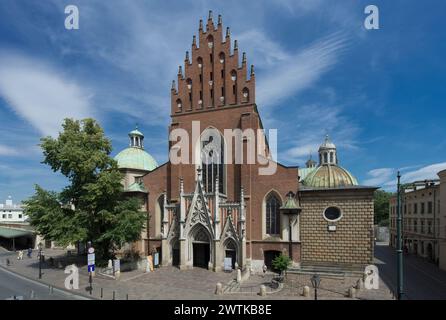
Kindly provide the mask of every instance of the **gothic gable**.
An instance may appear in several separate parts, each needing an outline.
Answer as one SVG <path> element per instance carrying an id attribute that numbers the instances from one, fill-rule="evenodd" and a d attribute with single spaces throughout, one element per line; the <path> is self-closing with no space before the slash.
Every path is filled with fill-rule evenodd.
<path id="1" fill-rule="evenodd" d="M 186 219 L 186 230 L 191 230 L 194 225 L 198 224 L 202 224 L 209 231 L 212 236 L 214 236 L 214 232 L 211 219 L 211 213 L 209 208 L 203 191 L 203 187 L 200 181 L 197 181 L 195 190 L 191 205 L 188 213 Z"/>

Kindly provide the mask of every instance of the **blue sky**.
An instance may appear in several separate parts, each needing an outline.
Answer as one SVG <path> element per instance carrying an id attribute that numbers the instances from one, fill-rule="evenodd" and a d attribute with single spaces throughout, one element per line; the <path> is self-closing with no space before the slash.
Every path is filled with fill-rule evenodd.
<path id="1" fill-rule="evenodd" d="M 446 109 L 444 96 L 446 79 L 446 28 L 444 20 L 446 4 L 441 1 L 333 1 L 323 0 L 235 1 L 149 1 L 137 0 L 119 1 L 1 0 L 0 5 L 0 183 L 0 203 L 10 194 L 16 200 L 25 199 L 33 193 L 33 185 L 37 183 L 48 189 L 58 190 L 66 184 L 65 180 L 40 163 L 42 156 L 38 145 L 40 136 L 57 134 L 64 117 L 82 118 L 91 116 L 97 119 L 113 142 L 114 155 L 128 145 L 127 134 L 137 123 L 146 136 L 145 148 L 162 164 L 167 158 L 167 130 L 170 108 L 170 86 L 198 28 L 199 18 L 207 19 L 208 9 L 223 16 L 223 25 L 231 27 L 232 39 L 238 39 L 240 51 L 247 51 L 248 63 L 256 65 L 257 103 L 266 128 L 278 128 L 279 161 L 288 165 L 303 165 L 311 151 L 314 155 L 327 132 L 337 146 L 340 164 L 350 170 L 362 184 L 375 185 L 391 190 L 394 186 L 396 170 L 401 169 L 405 181 L 436 177 L 436 172 L 446 168 Z M 64 7 L 70 4 L 78 5 L 80 13 L 80 30 L 69 31 L 64 28 Z M 363 27 L 365 6 L 376 4 L 380 11 L 380 30 L 367 30 Z"/>

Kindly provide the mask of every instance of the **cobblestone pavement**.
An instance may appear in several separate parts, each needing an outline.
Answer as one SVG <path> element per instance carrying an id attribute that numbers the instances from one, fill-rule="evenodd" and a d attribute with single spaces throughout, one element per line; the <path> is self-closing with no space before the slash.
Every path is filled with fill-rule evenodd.
<path id="1" fill-rule="evenodd" d="M 442 300 L 446 299 L 446 271 L 442 271 L 434 264 L 422 258 L 412 254 L 403 256 L 403 263 L 404 267 L 403 272 L 403 299 L 416 300 Z M 380 276 L 396 293 L 397 271 L 397 267 L 396 263 L 397 259 L 395 249 L 388 246 L 375 246 L 375 262 L 379 269 Z"/>
<path id="2" fill-rule="evenodd" d="M 223 299 L 261 299 L 265 300 L 274 299 L 310 299 L 314 297 L 304 298 L 301 294 L 303 285 L 309 285 L 310 275 L 288 275 L 283 289 L 279 291 L 268 289 L 268 295 L 264 297 L 258 295 L 260 284 L 270 284 L 274 274 L 260 275 L 253 275 L 246 281 L 241 284 L 241 293 L 215 295 L 216 284 L 220 282 L 225 286 L 231 282 L 236 276 L 235 272 L 231 273 L 213 272 L 198 268 L 181 271 L 174 267 L 162 267 L 151 273 L 147 273 L 137 270 L 122 273 L 120 279 L 116 280 L 97 273 L 93 281 L 93 291 L 91 297 L 88 290 L 88 274 L 87 269 L 84 264 L 80 269 L 79 290 L 74 290 L 75 293 L 98 299 L 111 299 L 122 300 L 127 298 L 132 300 L 163 299 L 200 300 Z M 49 267 L 48 262 L 50 257 L 64 261 L 64 265 L 72 263 L 78 257 L 74 256 L 67 259 L 65 251 L 59 250 L 46 250 L 43 270 L 42 282 L 63 289 L 66 275 L 63 268 Z M 0 260 L 1 266 L 32 279 L 38 279 L 38 261 L 34 252 L 33 258 L 29 259 L 25 256 L 23 260 L 16 260 L 17 254 L 13 253 L 0 253 Z M 331 290 L 320 290 L 319 299 L 347 299 L 341 293 L 355 283 L 357 279 L 346 279 L 342 281 L 322 278 L 321 287 Z M 388 299 L 392 297 L 385 294 L 384 284 L 382 291 L 370 293 L 360 293 L 357 298 L 378 299 Z M 10 266 L 6 268 L 5 263 L 6 258 L 10 258 Z"/>

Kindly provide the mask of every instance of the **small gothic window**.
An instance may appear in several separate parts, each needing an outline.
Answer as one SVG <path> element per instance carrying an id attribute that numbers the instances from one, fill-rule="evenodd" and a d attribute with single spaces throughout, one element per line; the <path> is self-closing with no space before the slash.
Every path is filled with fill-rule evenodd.
<path id="1" fill-rule="evenodd" d="M 164 194 L 158 198 L 158 203 L 160 211 L 160 217 L 159 215 L 160 223 L 160 229 L 161 231 L 163 227 L 164 211 Z"/>
<path id="2" fill-rule="evenodd" d="M 267 197 L 266 204 L 266 233 L 272 235 L 276 235 L 280 234 L 280 201 L 278 197 L 274 194 L 272 194 Z"/>
<path id="3" fill-rule="evenodd" d="M 197 58 L 197 63 L 199 68 L 202 68 L 203 64 L 203 59 L 200 57 Z"/>
<path id="4" fill-rule="evenodd" d="M 234 70 L 232 70 L 231 73 L 231 77 L 232 81 L 236 81 L 237 77 L 237 72 Z"/>
<path id="5" fill-rule="evenodd" d="M 249 100 L 249 92 L 248 88 L 245 87 L 242 91 L 243 99 L 244 102 L 248 102 Z"/>
<path id="6" fill-rule="evenodd" d="M 177 102 L 177 107 L 180 111 L 182 108 L 182 104 L 181 99 L 177 99 L 176 104 Z"/>
<path id="7" fill-rule="evenodd" d="M 212 35 L 210 35 L 207 37 L 208 47 L 211 48 L 213 47 L 213 44 L 214 40 Z M 212 63 L 212 58 L 211 61 Z"/>
<path id="8" fill-rule="evenodd" d="M 341 212 L 339 208 L 335 207 L 328 207 L 324 212 L 324 218 L 329 221 L 336 221 L 340 219 L 341 217 Z"/>
<path id="9" fill-rule="evenodd" d="M 219 55 L 219 59 L 220 63 L 224 63 L 225 59 L 225 55 L 222 51 Z"/>
<path id="10" fill-rule="evenodd" d="M 192 81 L 189 77 L 186 81 L 187 87 L 190 91 L 192 88 Z"/>

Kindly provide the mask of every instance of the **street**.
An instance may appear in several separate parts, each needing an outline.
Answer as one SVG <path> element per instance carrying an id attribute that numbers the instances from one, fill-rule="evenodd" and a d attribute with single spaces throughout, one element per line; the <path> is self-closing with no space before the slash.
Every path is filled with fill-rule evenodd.
<path id="1" fill-rule="evenodd" d="M 35 299 L 42 300 L 72 300 L 77 299 L 77 297 L 68 293 L 65 293 L 55 289 L 51 295 L 48 286 L 34 281 L 31 281 L 6 270 L 0 267 L 0 300 L 4 300 L 15 296 L 16 299 L 25 300 Z M 31 291 L 33 291 L 33 296 L 32 298 Z"/>
<path id="2" fill-rule="evenodd" d="M 404 279 L 403 284 L 404 299 L 415 300 L 429 300 L 446 299 L 446 272 L 441 270 L 434 264 L 426 261 L 419 257 L 412 255 L 404 255 L 403 260 L 404 269 L 403 274 Z M 379 274 L 382 279 L 396 294 L 397 264 L 395 249 L 389 246 L 383 246 L 377 245 L 375 248 L 375 263 L 379 269 Z"/>

